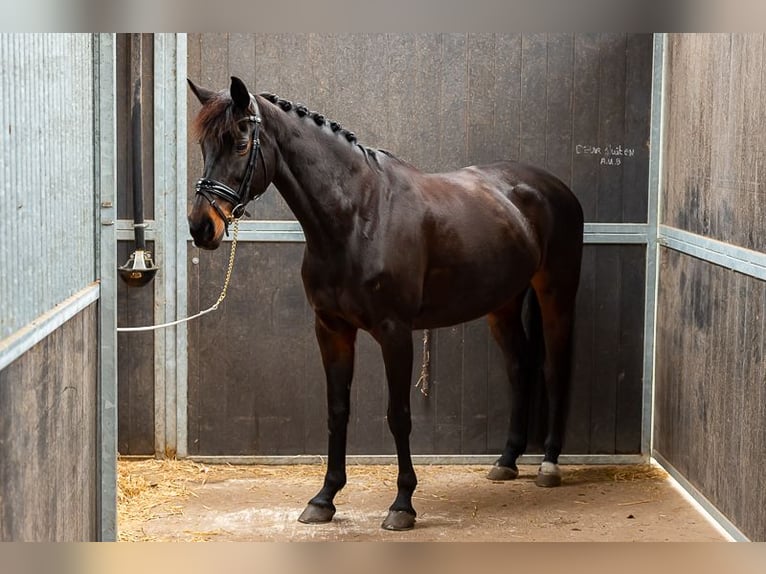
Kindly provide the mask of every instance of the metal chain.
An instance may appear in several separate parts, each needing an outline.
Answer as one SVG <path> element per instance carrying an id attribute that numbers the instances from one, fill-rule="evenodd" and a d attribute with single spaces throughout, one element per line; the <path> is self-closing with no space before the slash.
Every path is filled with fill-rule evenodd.
<path id="1" fill-rule="evenodd" d="M 230 251 L 228 266 L 224 281 L 224 284 L 221 292 L 217 300 L 210 309 L 217 310 L 219 305 L 222 303 L 226 296 L 229 285 L 234 263 L 237 244 L 239 224 L 239 218 L 233 220 L 232 225 L 232 243 Z"/>
<path id="2" fill-rule="evenodd" d="M 233 220 L 232 225 L 232 242 L 227 269 L 222 290 L 216 302 L 210 307 L 192 316 L 181 319 L 171 322 L 155 325 L 136 327 L 117 327 L 116 332 L 132 332 L 151 331 L 178 325 L 193 320 L 218 309 L 218 308 L 225 298 L 229 286 L 233 268 L 237 244 L 239 224 L 239 218 Z"/>

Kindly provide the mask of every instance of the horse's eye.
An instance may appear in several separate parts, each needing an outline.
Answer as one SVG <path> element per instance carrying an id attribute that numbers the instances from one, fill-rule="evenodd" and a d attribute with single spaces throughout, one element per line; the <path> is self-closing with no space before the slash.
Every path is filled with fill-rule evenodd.
<path id="1" fill-rule="evenodd" d="M 244 154 L 248 149 L 249 145 L 249 141 L 245 140 L 247 141 L 240 141 L 236 146 L 236 151 L 241 154 Z"/>

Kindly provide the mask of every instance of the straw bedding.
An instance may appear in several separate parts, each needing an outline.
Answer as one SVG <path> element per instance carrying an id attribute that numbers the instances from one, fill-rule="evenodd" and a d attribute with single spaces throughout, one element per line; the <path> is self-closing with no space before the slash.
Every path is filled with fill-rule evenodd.
<path id="1" fill-rule="evenodd" d="M 320 485 L 325 471 L 324 465 L 290 465 L 280 466 L 258 465 L 209 465 L 186 460 L 119 460 L 117 492 L 119 535 L 120 541 L 140 541 L 150 539 L 144 534 L 142 526 L 153 519 L 183 514 L 184 501 L 196 496 L 195 491 L 208 483 L 237 479 L 263 479 L 282 481 L 287 485 L 305 484 Z M 667 475 L 661 468 L 649 465 L 632 465 L 628 466 L 588 466 L 564 467 L 564 480 L 569 483 L 626 482 L 664 479 Z M 347 470 L 349 481 L 353 481 L 356 489 L 370 490 L 396 487 L 396 468 L 392 465 L 349 465 Z M 416 469 L 420 477 L 441 476 L 451 473 L 487 473 L 487 467 L 482 465 L 417 465 Z M 215 540 L 216 532 L 187 533 L 187 540 Z"/>

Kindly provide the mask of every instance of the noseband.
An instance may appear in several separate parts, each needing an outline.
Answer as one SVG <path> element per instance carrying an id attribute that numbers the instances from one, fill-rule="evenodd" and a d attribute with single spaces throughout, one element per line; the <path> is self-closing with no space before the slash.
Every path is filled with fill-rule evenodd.
<path id="1" fill-rule="evenodd" d="M 246 169 L 238 190 L 236 191 L 224 183 L 205 177 L 199 179 L 195 185 L 196 193 L 203 196 L 216 211 L 224 222 L 226 235 L 228 236 L 228 227 L 233 221 L 242 217 L 245 213 L 245 206 L 249 201 L 259 199 L 263 192 L 252 198 L 247 197 L 255 170 L 258 152 L 263 159 L 263 153 L 260 147 L 259 133 L 261 120 L 257 103 L 254 98 L 250 98 L 254 105 L 255 114 L 241 118 L 237 123 L 245 121 L 255 124 L 250 139 L 250 150 Z M 233 205 L 231 213 L 228 217 L 218 204 L 213 196 L 223 199 Z M 265 158 L 263 161 L 265 169 Z"/>

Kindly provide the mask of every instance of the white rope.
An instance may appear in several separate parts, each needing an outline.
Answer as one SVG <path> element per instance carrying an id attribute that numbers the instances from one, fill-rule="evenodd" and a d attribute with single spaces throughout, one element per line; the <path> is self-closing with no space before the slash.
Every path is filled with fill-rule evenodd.
<path id="1" fill-rule="evenodd" d="M 430 386 L 430 329 L 425 329 L 423 332 L 423 362 L 420 376 L 415 385 L 416 389 L 419 386 L 421 393 L 428 398 Z"/>
<path id="2" fill-rule="evenodd" d="M 237 243 L 239 219 L 234 219 L 232 226 L 233 234 L 228 266 L 222 290 L 216 302 L 210 307 L 192 316 L 184 318 L 174 321 L 156 325 L 136 327 L 117 327 L 116 332 L 134 332 L 151 331 L 174 326 L 193 320 L 218 309 L 226 296 L 229 285 L 232 272 Z"/>
<path id="3" fill-rule="evenodd" d="M 211 307 L 192 316 L 184 318 L 174 321 L 155 325 L 136 327 L 117 327 L 116 332 L 136 332 L 157 330 L 178 325 L 193 320 L 218 309 L 218 305 L 214 303 Z"/>

